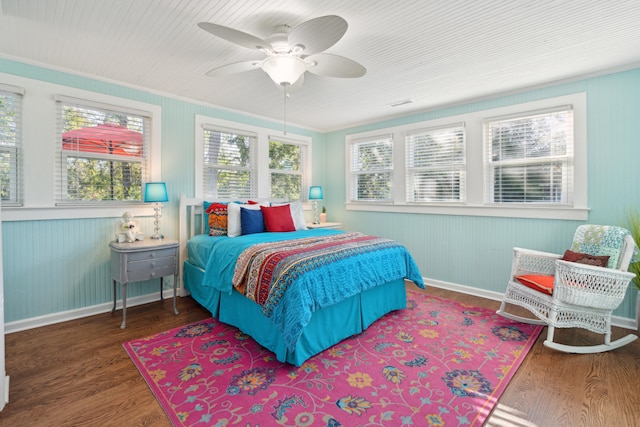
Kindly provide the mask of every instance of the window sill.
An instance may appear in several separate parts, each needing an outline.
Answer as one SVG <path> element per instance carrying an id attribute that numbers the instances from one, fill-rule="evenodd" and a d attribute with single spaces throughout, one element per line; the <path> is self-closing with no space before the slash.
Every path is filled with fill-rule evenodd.
<path id="1" fill-rule="evenodd" d="M 563 207 L 523 206 L 481 206 L 459 205 L 424 205 L 381 203 L 377 204 L 371 203 L 346 203 L 346 209 L 353 211 L 363 211 L 386 212 L 420 214 L 455 215 L 518 218 L 549 219 L 572 220 L 579 220 L 583 221 L 588 220 L 589 208 Z"/>
<path id="2" fill-rule="evenodd" d="M 102 218 L 121 217 L 125 211 L 129 212 L 135 217 L 153 216 L 153 204 L 135 203 L 137 204 L 110 206 L 81 206 L 31 207 L 2 207 L 2 221 L 23 221 L 46 220 L 73 219 Z"/>

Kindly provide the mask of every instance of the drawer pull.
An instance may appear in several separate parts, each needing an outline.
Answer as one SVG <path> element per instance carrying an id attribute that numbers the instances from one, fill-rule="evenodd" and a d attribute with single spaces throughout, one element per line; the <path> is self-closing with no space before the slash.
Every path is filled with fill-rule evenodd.
<path id="1" fill-rule="evenodd" d="M 157 263 L 154 261 L 151 263 L 152 268 L 153 267 L 155 267 Z"/>
<path id="2" fill-rule="evenodd" d="M 154 273 L 153 271 L 151 274 L 152 277 L 155 277 L 156 275 L 155 271 Z"/>

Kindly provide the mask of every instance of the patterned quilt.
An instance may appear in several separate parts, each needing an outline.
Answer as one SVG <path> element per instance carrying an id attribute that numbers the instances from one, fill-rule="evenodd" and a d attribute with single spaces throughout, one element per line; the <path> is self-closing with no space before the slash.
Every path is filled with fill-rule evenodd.
<path id="1" fill-rule="evenodd" d="M 363 291 L 393 280 L 406 278 L 413 281 L 420 287 L 424 287 L 421 274 L 413 259 L 404 246 L 392 240 L 354 232 L 283 241 L 256 244 L 244 250 L 237 259 L 232 282 L 234 287 L 249 298 L 261 305 L 263 314 L 279 325 L 289 348 L 293 347 L 309 320 L 313 311 L 336 303 Z"/>

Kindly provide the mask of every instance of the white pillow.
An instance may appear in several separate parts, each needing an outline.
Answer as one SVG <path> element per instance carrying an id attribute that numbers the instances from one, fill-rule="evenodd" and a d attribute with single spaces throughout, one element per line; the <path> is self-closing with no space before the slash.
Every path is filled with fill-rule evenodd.
<path id="1" fill-rule="evenodd" d="M 256 210 L 260 210 L 261 204 L 242 204 L 231 202 L 228 206 L 228 226 L 227 233 L 228 237 L 236 237 L 242 234 L 241 224 L 241 220 L 240 207 L 247 209 Z"/>
<path id="2" fill-rule="evenodd" d="M 294 224 L 296 231 L 301 230 L 307 230 L 306 223 L 302 202 L 298 200 L 290 203 L 272 203 L 272 207 L 273 206 L 289 205 L 291 214 Z"/>

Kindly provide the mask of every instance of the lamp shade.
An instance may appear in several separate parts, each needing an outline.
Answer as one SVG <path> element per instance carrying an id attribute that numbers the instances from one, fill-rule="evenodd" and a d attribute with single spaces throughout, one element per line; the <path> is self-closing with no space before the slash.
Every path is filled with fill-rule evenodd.
<path id="1" fill-rule="evenodd" d="M 144 196 L 144 202 L 168 202 L 168 196 L 165 182 L 151 182 L 146 184 Z"/>
<path id="2" fill-rule="evenodd" d="M 309 200 L 318 200 L 323 199 L 323 194 L 322 187 L 320 186 L 311 186 L 309 190 Z"/>
<path id="3" fill-rule="evenodd" d="M 262 63 L 262 68 L 271 78 L 275 82 L 280 85 L 293 85 L 308 68 L 308 64 L 302 59 L 298 57 L 289 55 L 276 55 L 268 58 Z"/>

